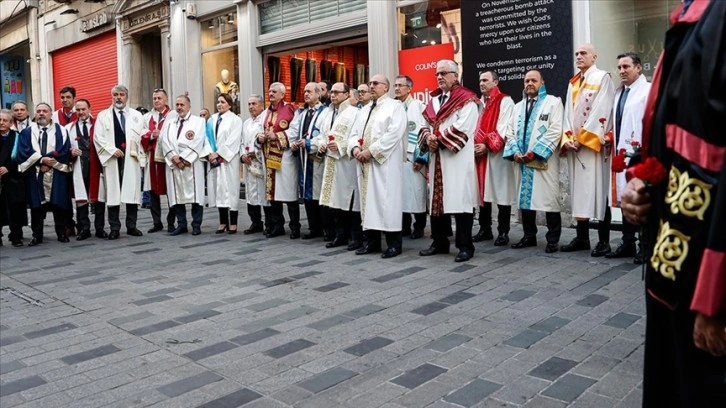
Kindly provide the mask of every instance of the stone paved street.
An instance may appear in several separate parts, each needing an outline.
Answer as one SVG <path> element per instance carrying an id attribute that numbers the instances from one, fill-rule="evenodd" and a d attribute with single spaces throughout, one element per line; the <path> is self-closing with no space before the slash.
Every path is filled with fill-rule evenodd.
<path id="1" fill-rule="evenodd" d="M 544 254 L 544 229 L 540 228 L 539 247 L 519 250 L 493 246 L 492 241 L 477 244 L 476 257 L 464 264 L 453 263 L 454 254 L 422 258 L 416 254 L 431 241 L 404 239 L 404 255 L 386 261 L 375 255 L 358 256 L 341 249 L 325 249 L 322 240 L 302 241 L 282 237 L 267 239 L 260 235 L 216 235 L 216 210 L 206 209 L 202 236 L 169 237 L 164 233 L 127 237 L 112 242 L 94 239 L 58 244 L 47 226 L 45 244 L 31 248 L 2 247 L 0 255 L 0 407 L 30 407 L 342 407 L 639 407 L 641 402 L 644 314 L 641 272 L 631 259 L 615 260 L 589 257 L 589 252 Z M 140 210 L 139 228 L 145 232 L 152 224 L 147 210 Z M 510 237 L 514 243 L 521 237 L 521 227 L 514 223 Z M 569 242 L 575 230 L 565 229 L 561 242 Z M 239 230 L 249 225 L 242 211 Z M 614 231 L 612 245 L 616 245 L 620 234 Z"/>

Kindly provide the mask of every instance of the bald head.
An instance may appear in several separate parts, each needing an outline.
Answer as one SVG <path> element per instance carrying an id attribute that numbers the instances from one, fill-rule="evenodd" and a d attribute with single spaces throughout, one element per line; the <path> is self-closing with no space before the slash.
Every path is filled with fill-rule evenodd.
<path id="1" fill-rule="evenodd" d="M 588 69 L 594 65 L 597 58 L 597 52 L 595 48 L 592 44 L 586 43 L 577 47 L 575 53 L 576 65 L 578 69 L 582 72 L 584 72 Z"/>

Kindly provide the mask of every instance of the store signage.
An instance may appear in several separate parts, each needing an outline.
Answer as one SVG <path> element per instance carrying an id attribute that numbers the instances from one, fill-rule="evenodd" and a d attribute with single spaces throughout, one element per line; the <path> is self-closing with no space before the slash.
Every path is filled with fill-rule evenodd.
<path id="1" fill-rule="evenodd" d="M 81 32 L 88 32 L 111 23 L 113 20 L 109 14 L 109 13 L 104 11 L 95 15 L 89 19 L 81 20 Z"/>
<path id="2" fill-rule="evenodd" d="M 0 100 L 2 101 L 1 107 L 5 109 L 11 109 L 12 104 L 16 101 L 21 100 L 27 100 L 26 95 L 26 91 L 27 87 L 25 73 L 25 60 L 22 56 L 16 55 L 5 55 L 0 58 L 0 79 L 2 83 L 2 91 Z"/>
<path id="3" fill-rule="evenodd" d="M 399 73 L 410 77 L 413 81 L 413 87 L 411 91 L 411 96 L 426 104 L 430 98 L 429 93 L 435 90 L 438 86 L 436 76 L 436 65 L 439 60 L 444 59 L 454 60 L 454 48 L 452 43 L 446 43 L 437 45 L 416 48 L 399 51 Z"/>
<path id="4" fill-rule="evenodd" d="M 169 6 L 164 6 L 148 12 L 144 14 L 132 16 L 125 19 L 123 25 L 123 29 L 126 30 L 134 28 L 138 26 L 151 24 L 160 22 L 162 20 L 166 20 L 169 16 Z"/>
<path id="5" fill-rule="evenodd" d="M 515 101 L 521 98 L 525 73 L 532 69 L 540 69 L 546 81 L 548 93 L 564 98 L 569 80 L 574 74 L 573 59 L 573 33 L 572 0 L 474 0 L 461 2 L 462 50 L 462 60 L 464 74 L 463 83 L 471 89 L 478 90 L 478 73 L 485 70 L 494 70 L 499 74 L 501 90 L 514 97 Z"/>

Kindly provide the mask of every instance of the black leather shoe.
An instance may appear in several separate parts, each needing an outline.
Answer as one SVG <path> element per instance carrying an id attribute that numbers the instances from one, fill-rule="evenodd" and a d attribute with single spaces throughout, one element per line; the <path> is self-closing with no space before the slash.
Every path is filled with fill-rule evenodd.
<path id="1" fill-rule="evenodd" d="M 20 247 L 24 246 L 24 244 L 22 240 L 12 240 L 11 242 L 13 247 Z"/>
<path id="2" fill-rule="evenodd" d="M 426 249 L 419 251 L 419 255 L 422 256 L 430 256 L 438 254 L 447 254 L 450 252 L 448 247 L 446 248 L 441 248 L 437 247 L 433 244 L 432 246 Z"/>
<path id="3" fill-rule="evenodd" d="M 516 243 L 511 245 L 511 248 L 518 249 L 529 247 L 533 247 L 537 246 L 537 242 L 536 238 L 532 237 L 523 237 L 520 241 Z"/>
<path id="4" fill-rule="evenodd" d="M 222 234 L 228 231 L 228 227 L 226 225 L 224 228 L 216 230 L 215 233 L 218 234 Z"/>
<path id="5" fill-rule="evenodd" d="M 177 236 L 181 234 L 189 232 L 187 227 L 179 226 L 170 233 L 171 236 Z"/>
<path id="6" fill-rule="evenodd" d="M 633 259 L 634 264 L 639 265 L 640 265 L 646 262 L 645 261 L 642 251 L 642 249 L 639 249 Z"/>
<path id="7" fill-rule="evenodd" d="M 271 238 L 285 235 L 285 230 L 283 229 L 279 229 L 277 230 L 273 230 L 266 234 L 266 236 L 267 238 Z"/>
<path id="8" fill-rule="evenodd" d="M 503 246 L 508 244 L 509 242 L 509 238 L 507 233 L 500 233 L 494 243 L 495 246 Z"/>
<path id="9" fill-rule="evenodd" d="M 343 239 L 339 239 L 337 238 L 332 241 L 327 243 L 325 246 L 327 248 L 333 248 L 346 245 L 348 244 L 348 241 Z"/>
<path id="10" fill-rule="evenodd" d="M 108 238 L 108 233 L 102 230 L 95 232 L 95 235 L 97 238 L 104 239 Z"/>
<path id="11" fill-rule="evenodd" d="M 561 247 L 560 250 L 562 252 L 572 252 L 582 250 L 590 250 L 590 244 L 589 240 L 581 240 L 576 237 L 568 244 Z"/>
<path id="12" fill-rule="evenodd" d="M 493 239 L 493 235 L 491 231 L 492 230 L 488 230 L 480 229 L 479 231 L 472 239 L 473 242 L 480 242 Z"/>
<path id="13" fill-rule="evenodd" d="M 381 247 L 379 246 L 366 245 L 356 250 L 355 254 L 357 255 L 361 255 L 381 252 Z"/>
<path id="14" fill-rule="evenodd" d="M 135 228 L 128 230 L 127 231 L 127 235 L 139 237 L 137 236 L 143 236 L 143 234 L 139 229 Z"/>
<path id="15" fill-rule="evenodd" d="M 464 262 L 469 260 L 473 257 L 473 253 L 470 253 L 472 252 L 465 250 L 463 250 L 459 252 L 455 258 L 455 262 Z"/>
<path id="16" fill-rule="evenodd" d="M 398 248 L 388 248 L 381 254 L 381 258 L 385 259 L 390 258 L 396 257 L 402 253 L 402 249 Z"/>
<path id="17" fill-rule="evenodd" d="M 91 235 L 90 230 L 82 230 L 78 235 L 76 239 L 78 240 L 76 241 L 82 241 L 91 237 Z"/>
<path id="18" fill-rule="evenodd" d="M 423 230 L 416 229 L 415 228 L 413 232 L 410 236 L 410 240 L 411 238 L 413 240 L 422 238 L 424 235 L 424 234 Z"/>
<path id="19" fill-rule="evenodd" d="M 622 242 L 615 250 L 605 255 L 606 258 L 610 259 L 614 258 L 633 257 L 636 255 L 636 247 L 635 243 L 626 244 Z"/>
<path id="20" fill-rule="evenodd" d="M 65 235 L 62 235 L 58 236 L 57 240 L 62 243 L 66 243 L 70 242 L 70 239 Z"/>
<path id="21" fill-rule="evenodd" d="M 146 232 L 150 233 L 153 233 L 158 232 L 163 230 L 163 225 L 161 224 L 157 224 L 159 225 L 154 225 L 154 226 Z"/>
<path id="22" fill-rule="evenodd" d="M 312 232 L 308 233 L 302 234 L 301 238 L 304 240 L 312 239 L 322 237 L 323 235 L 322 233 L 318 232 Z M 291 234 L 291 238 L 292 240 L 292 236 Z"/>
<path id="23" fill-rule="evenodd" d="M 349 251 L 357 250 L 363 246 L 363 243 L 359 241 L 351 241 L 346 248 Z"/>
<path id="24" fill-rule="evenodd" d="M 330 234 L 324 233 L 323 236 L 323 241 L 325 242 L 329 242 L 333 241 L 336 237 L 336 235 L 334 234 Z"/>
<path id="25" fill-rule="evenodd" d="M 42 243 L 43 242 L 42 238 L 32 238 L 28 245 L 30 247 L 38 245 Z"/>
<path id="26" fill-rule="evenodd" d="M 174 232 L 176 229 L 177 228 L 173 225 L 169 225 L 167 228 L 167 232 L 170 233 Z"/>
<path id="27" fill-rule="evenodd" d="M 598 242 L 598 243 L 594 249 L 592 250 L 591 255 L 593 257 L 601 257 L 611 253 L 611 249 L 609 243 L 605 242 Z"/>
<path id="28" fill-rule="evenodd" d="M 201 229 L 197 227 L 195 228 L 193 228 L 192 233 L 193 236 L 196 236 L 201 234 Z"/>
<path id="29" fill-rule="evenodd" d="M 559 245 L 554 243 L 549 243 L 546 245 L 545 252 L 548 253 L 553 253 L 558 251 L 559 249 Z"/>
<path id="30" fill-rule="evenodd" d="M 108 235 L 107 239 L 110 240 L 117 240 L 120 236 L 120 235 L 119 231 L 111 231 Z"/>
<path id="31" fill-rule="evenodd" d="M 290 239 L 297 239 L 301 237 L 301 234 L 299 230 L 292 230 L 290 234 Z"/>
<path id="32" fill-rule="evenodd" d="M 254 225 L 249 228 L 243 231 L 243 234 L 247 235 L 263 231 L 263 227 Z"/>

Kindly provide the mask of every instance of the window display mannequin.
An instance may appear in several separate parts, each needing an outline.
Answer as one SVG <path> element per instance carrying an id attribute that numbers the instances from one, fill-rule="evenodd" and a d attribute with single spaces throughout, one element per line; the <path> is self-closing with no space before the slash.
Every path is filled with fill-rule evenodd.
<path id="1" fill-rule="evenodd" d="M 228 94 L 232 98 L 233 102 L 232 110 L 237 114 L 239 113 L 239 105 L 238 96 L 239 88 L 236 82 L 231 80 L 229 70 L 223 68 L 220 73 L 221 79 L 215 86 L 214 97 L 216 102 L 218 99 L 220 94 Z M 215 112 L 217 112 L 216 107 L 215 108 Z"/>

